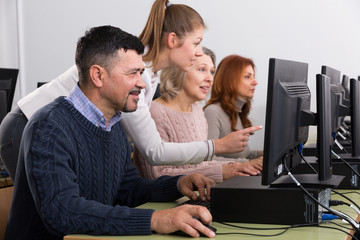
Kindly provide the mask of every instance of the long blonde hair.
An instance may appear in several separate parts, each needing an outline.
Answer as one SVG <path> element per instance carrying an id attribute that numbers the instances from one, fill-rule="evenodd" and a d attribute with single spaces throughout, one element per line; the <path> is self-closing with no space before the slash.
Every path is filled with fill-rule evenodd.
<path id="1" fill-rule="evenodd" d="M 148 47 L 148 51 L 143 56 L 143 62 L 152 62 L 153 66 L 157 63 L 163 37 L 172 32 L 173 32 L 181 39 L 188 33 L 201 26 L 205 28 L 205 25 L 203 20 L 199 13 L 189 6 L 181 4 L 170 4 L 168 0 L 156 0 L 153 4 L 146 24 L 142 32 L 139 36 L 139 38 L 146 47 Z"/>

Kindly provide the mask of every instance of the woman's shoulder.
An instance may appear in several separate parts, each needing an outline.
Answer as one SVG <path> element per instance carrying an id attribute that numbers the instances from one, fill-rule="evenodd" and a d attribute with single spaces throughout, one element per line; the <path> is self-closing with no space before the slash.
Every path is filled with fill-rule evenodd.
<path id="1" fill-rule="evenodd" d="M 163 113 L 167 111 L 167 107 L 161 103 L 156 100 L 152 101 L 150 108 L 150 111 L 151 115 L 157 115 L 161 113 Z"/>
<path id="2" fill-rule="evenodd" d="M 204 109 L 205 114 L 206 113 L 222 112 L 223 112 L 223 110 L 220 104 L 221 103 L 213 103 L 209 105 Z"/>
<path id="3" fill-rule="evenodd" d="M 215 120 L 219 122 L 223 122 L 225 120 L 227 121 L 229 117 L 228 115 L 221 106 L 220 103 L 214 103 L 205 108 L 204 112 L 205 116 L 208 121 L 208 122 L 212 120 L 214 121 Z"/>
<path id="4" fill-rule="evenodd" d="M 150 112 L 151 116 L 155 123 L 156 123 L 157 127 L 164 126 L 168 125 L 172 120 L 173 117 L 172 116 L 169 112 L 168 108 L 164 105 L 156 101 L 153 101 L 150 107 Z"/>

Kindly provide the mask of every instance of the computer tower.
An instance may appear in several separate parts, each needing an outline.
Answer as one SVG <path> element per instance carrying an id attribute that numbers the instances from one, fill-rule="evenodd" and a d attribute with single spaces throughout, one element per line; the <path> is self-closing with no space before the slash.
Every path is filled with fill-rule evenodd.
<path id="1" fill-rule="evenodd" d="M 343 161 L 336 159 L 332 159 L 332 171 L 334 175 L 340 175 L 344 176 L 344 180 L 340 183 L 337 189 L 360 189 L 360 179 Z M 314 174 L 314 171 L 305 163 L 301 163 L 292 170 L 292 174 Z M 348 162 L 355 171 L 359 172 L 360 168 L 360 162 L 358 158 L 353 158 L 350 156 L 340 155 Z M 306 161 L 316 170 L 318 170 L 318 165 L 316 157 L 305 157 Z"/>
<path id="2" fill-rule="evenodd" d="M 322 208 L 305 194 L 299 187 L 281 188 L 270 187 L 261 185 L 261 176 L 253 176 L 249 177 L 243 176 L 237 176 L 214 186 L 211 190 L 211 211 L 214 221 L 221 222 L 255 223 L 270 224 L 282 224 L 287 225 L 292 224 L 315 223 L 321 221 Z M 330 189 L 308 189 L 309 193 L 327 207 L 330 199 Z"/>

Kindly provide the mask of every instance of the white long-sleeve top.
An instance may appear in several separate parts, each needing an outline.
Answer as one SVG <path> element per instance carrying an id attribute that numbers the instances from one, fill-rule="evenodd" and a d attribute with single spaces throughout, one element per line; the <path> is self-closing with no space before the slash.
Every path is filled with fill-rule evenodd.
<path id="1" fill-rule="evenodd" d="M 141 92 L 137 110 L 131 113 L 122 113 L 122 121 L 126 129 L 132 140 L 140 152 L 151 165 L 181 165 L 189 163 L 198 163 L 207 160 L 211 160 L 214 152 L 214 145 L 211 140 L 187 143 L 176 143 L 164 142 L 157 131 L 156 126 L 150 114 L 149 109 L 158 84 L 160 80 L 158 75 L 152 72 L 152 68 L 147 67 L 142 76 L 146 86 Z M 59 96 L 67 96 L 71 90 L 78 81 L 78 72 L 75 65 L 53 80 L 37 89 L 18 101 L 18 105 L 28 119 L 39 109 L 56 99 Z"/>

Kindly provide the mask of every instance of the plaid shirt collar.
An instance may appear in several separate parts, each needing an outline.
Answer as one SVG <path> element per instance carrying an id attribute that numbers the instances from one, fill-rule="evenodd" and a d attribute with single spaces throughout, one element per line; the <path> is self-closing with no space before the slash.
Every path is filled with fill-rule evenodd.
<path id="1" fill-rule="evenodd" d="M 86 97 L 79 87 L 78 84 L 76 84 L 66 99 L 68 101 L 86 118 L 92 123 L 98 127 L 106 131 L 111 131 L 111 127 L 119 121 L 120 121 L 121 117 L 121 112 L 117 111 L 115 115 L 110 119 L 107 125 L 105 125 L 106 123 L 106 119 L 103 113 Z"/>

